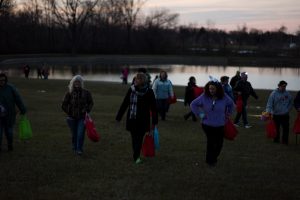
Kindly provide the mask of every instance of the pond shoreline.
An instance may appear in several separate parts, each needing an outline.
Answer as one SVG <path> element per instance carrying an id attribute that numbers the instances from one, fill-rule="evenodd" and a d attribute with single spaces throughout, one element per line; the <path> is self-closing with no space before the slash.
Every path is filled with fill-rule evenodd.
<path id="1" fill-rule="evenodd" d="M 248 57 L 244 56 L 236 57 L 214 56 L 196 56 L 168 55 L 81 55 L 73 56 L 65 54 L 22 54 L 18 55 L 0 55 L 0 66 L 18 66 L 26 64 L 33 65 L 42 65 L 45 63 L 49 64 L 62 65 L 73 65 L 82 64 L 86 65 L 107 64 L 114 64 L 116 65 L 121 64 L 140 65 L 171 64 L 196 65 L 205 65 L 228 66 L 248 66 L 271 67 L 300 67 L 300 58 L 276 57 Z"/>

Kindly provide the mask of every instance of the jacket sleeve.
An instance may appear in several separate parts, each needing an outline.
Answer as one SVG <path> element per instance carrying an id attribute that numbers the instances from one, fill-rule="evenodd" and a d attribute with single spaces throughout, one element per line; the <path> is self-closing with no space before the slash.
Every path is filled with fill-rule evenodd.
<path id="1" fill-rule="evenodd" d="M 71 97 L 69 92 L 67 92 L 64 97 L 62 103 L 61 107 L 63 111 L 67 114 L 69 114 L 69 109 L 70 97 Z"/>
<path id="2" fill-rule="evenodd" d="M 87 113 L 90 113 L 94 104 L 92 96 L 90 92 L 88 90 L 87 93 L 87 108 L 86 109 Z"/>
<path id="3" fill-rule="evenodd" d="M 152 115 L 152 125 L 157 125 L 158 123 L 158 115 L 156 106 L 156 102 L 155 97 L 153 91 L 154 90 L 150 90 L 150 107 Z"/>
<path id="4" fill-rule="evenodd" d="M 250 95 L 254 97 L 256 99 L 258 99 L 258 97 L 251 84 L 249 82 L 250 86 Z"/>
<path id="5" fill-rule="evenodd" d="M 299 91 L 296 96 L 294 100 L 294 106 L 297 111 L 300 107 L 300 91 Z"/>
<path id="6" fill-rule="evenodd" d="M 170 80 L 169 81 L 169 96 L 173 97 L 174 95 L 173 85 L 172 84 Z"/>
<path id="7" fill-rule="evenodd" d="M 203 106 L 202 100 L 203 98 L 203 94 L 201 95 L 192 101 L 190 105 L 191 111 L 197 116 L 199 116 L 200 111 L 199 108 Z"/>
<path id="8" fill-rule="evenodd" d="M 13 88 L 13 92 L 15 97 L 15 101 L 17 106 L 20 111 L 20 112 L 23 116 L 26 112 L 26 108 L 19 93 L 16 89 L 17 88 Z"/>
<path id="9" fill-rule="evenodd" d="M 126 111 L 129 106 L 130 102 L 130 99 L 131 89 L 129 89 L 125 97 L 124 98 L 122 103 L 116 116 L 116 120 L 119 121 L 121 121 L 122 117 Z"/>
<path id="10" fill-rule="evenodd" d="M 267 112 L 273 114 L 273 110 L 274 100 L 274 92 L 272 92 L 269 97 L 267 102 L 266 111 Z"/>
<path id="11" fill-rule="evenodd" d="M 153 93 L 154 91 L 155 98 L 157 98 L 157 87 L 158 79 L 156 79 L 153 84 L 152 87 Z"/>

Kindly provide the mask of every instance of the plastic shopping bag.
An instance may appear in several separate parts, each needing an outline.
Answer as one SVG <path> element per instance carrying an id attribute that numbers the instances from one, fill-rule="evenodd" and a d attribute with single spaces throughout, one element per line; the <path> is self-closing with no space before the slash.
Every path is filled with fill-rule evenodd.
<path id="1" fill-rule="evenodd" d="M 296 134 L 300 134 L 300 112 L 298 112 L 298 115 L 294 123 L 293 130 L 294 133 Z"/>
<path id="2" fill-rule="evenodd" d="M 273 120 L 271 119 L 267 122 L 266 127 L 266 134 L 268 138 L 275 138 L 277 134 L 276 127 L 276 126 Z"/>
<path id="3" fill-rule="evenodd" d="M 97 132 L 93 121 L 89 115 L 90 114 L 86 114 L 85 118 L 85 122 L 86 132 L 89 139 L 94 142 L 98 142 L 100 139 L 100 134 Z"/>
<path id="4" fill-rule="evenodd" d="M 147 157 L 154 157 L 155 155 L 154 140 L 153 136 L 151 135 L 146 134 L 144 138 L 144 141 L 142 147 L 142 151 L 144 156 Z"/>
<path id="5" fill-rule="evenodd" d="M 159 150 L 160 149 L 159 138 L 159 133 L 157 128 L 156 125 L 153 132 L 154 142 L 155 150 Z"/>
<path id="6" fill-rule="evenodd" d="M 19 139 L 22 140 L 27 140 L 31 138 L 32 138 L 32 131 L 31 127 L 30 122 L 26 116 L 25 115 L 21 115 L 19 123 Z"/>
<path id="7" fill-rule="evenodd" d="M 240 94 L 237 98 L 236 103 L 236 111 L 237 113 L 241 113 L 243 108 L 243 102 L 242 97 Z"/>
<path id="8" fill-rule="evenodd" d="M 224 129 L 224 138 L 228 139 L 229 140 L 234 140 L 238 133 L 238 132 L 232 121 L 229 118 L 225 124 Z"/>

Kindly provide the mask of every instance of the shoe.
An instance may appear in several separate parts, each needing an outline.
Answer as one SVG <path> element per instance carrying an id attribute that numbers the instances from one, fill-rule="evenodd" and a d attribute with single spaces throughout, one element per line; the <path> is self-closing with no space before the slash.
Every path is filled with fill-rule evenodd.
<path id="1" fill-rule="evenodd" d="M 141 164 L 142 162 L 141 158 L 137 158 L 137 161 L 136 159 L 135 164 Z"/>
<path id="2" fill-rule="evenodd" d="M 80 151 L 75 152 L 78 153 L 76 154 L 80 156 L 84 153 L 83 152 L 79 150 Z"/>
<path id="3" fill-rule="evenodd" d="M 240 127 L 239 124 L 235 123 L 234 124 L 235 127 Z"/>
<path id="4" fill-rule="evenodd" d="M 247 129 L 253 127 L 250 125 L 245 125 L 244 127 Z"/>

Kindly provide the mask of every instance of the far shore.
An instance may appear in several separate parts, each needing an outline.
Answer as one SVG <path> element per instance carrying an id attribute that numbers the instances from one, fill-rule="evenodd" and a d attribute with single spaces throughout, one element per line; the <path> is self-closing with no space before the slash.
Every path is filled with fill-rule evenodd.
<path id="1" fill-rule="evenodd" d="M 85 64 L 91 65 L 102 64 L 113 64 L 148 65 L 154 65 L 171 64 L 194 65 L 206 65 L 229 66 L 244 66 L 279 67 L 300 67 L 300 58 L 276 57 L 257 57 L 243 56 L 237 57 L 215 56 L 187 55 L 117 55 L 78 55 L 74 56 L 65 54 L 20 54 L 16 55 L 0 55 L 0 66 L 19 66 L 24 64 L 35 65 L 41 65 L 45 63 L 55 65 L 60 65 Z"/>

